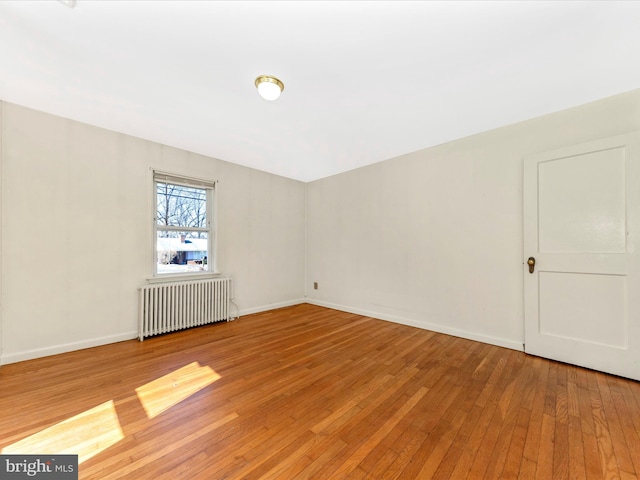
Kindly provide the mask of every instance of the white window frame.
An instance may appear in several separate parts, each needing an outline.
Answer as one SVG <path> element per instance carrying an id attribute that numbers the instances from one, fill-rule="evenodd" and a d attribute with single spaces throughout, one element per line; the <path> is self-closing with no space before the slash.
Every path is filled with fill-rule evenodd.
<path id="1" fill-rule="evenodd" d="M 199 279 L 219 276 L 217 265 L 217 189 L 218 181 L 198 178 L 152 169 L 152 212 L 151 216 L 152 226 L 152 241 L 153 247 L 152 266 L 153 276 L 146 279 L 151 283 L 158 282 L 181 280 Z M 158 273 L 157 264 L 157 235 L 160 230 L 189 231 L 205 231 L 207 235 L 207 260 L 208 270 L 200 272 L 166 273 Z M 206 191 L 206 228 L 178 226 L 158 226 L 157 221 L 157 183 L 164 183 L 202 189 Z"/>

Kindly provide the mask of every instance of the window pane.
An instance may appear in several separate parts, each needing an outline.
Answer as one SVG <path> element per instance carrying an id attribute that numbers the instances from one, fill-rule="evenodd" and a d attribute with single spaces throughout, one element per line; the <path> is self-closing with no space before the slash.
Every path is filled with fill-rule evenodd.
<path id="1" fill-rule="evenodd" d="M 197 272 L 208 271 L 208 236 L 206 232 L 177 232 L 157 229 L 157 274 L 174 273 Z"/>
<path id="2" fill-rule="evenodd" d="M 156 220 L 158 226 L 202 227 L 206 228 L 206 207 L 207 193 L 206 189 L 202 189 L 166 183 L 156 182 L 157 211 Z"/>

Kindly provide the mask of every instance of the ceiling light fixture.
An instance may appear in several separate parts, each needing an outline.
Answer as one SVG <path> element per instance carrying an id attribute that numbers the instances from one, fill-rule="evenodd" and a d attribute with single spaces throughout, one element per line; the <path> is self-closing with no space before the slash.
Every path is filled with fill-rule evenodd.
<path id="1" fill-rule="evenodd" d="M 284 85 L 282 81 L 272 76 L 264 75 L 256 77 L 255 84 L 261 97 L 267 100 L 272 101 L 277 99 L 280 95 L 284 89 Z"/>
<path id="2" fill-rule="evenodd" d="M 76 5 L 76 0 L 57 0 L 61 3 L 70 8 L 74 8 Z"/>

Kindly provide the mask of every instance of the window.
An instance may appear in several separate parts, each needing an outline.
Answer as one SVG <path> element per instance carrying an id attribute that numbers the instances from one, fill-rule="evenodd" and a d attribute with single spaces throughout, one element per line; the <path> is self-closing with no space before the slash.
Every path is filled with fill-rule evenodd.
<path id="1" fill-rule="evenodd" d="M 214 246 L 214 204 L 215 182 L 201 180 L 161 173 L 156 171 L 153 176 L 156 211 L 154 221 L 155 241 L 156 275 L 215 272 L 213 244 Z"/>

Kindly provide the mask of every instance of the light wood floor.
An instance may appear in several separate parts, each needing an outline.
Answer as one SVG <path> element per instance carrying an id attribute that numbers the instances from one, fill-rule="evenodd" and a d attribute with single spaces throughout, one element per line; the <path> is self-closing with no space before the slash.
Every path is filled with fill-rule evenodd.
<path id="1" fill-rule="evenodd" d="M 0 367 L 0 447 L 4 453 L 79 453 L 81 479 L 338 479 L 520 478 L 559 479 L 639 478 L 640 474 L 640 383 L 526 355 L 522 353 L 400 325 L 308 305 L 300 305 L 147 340 L 126 342 Z"/>

